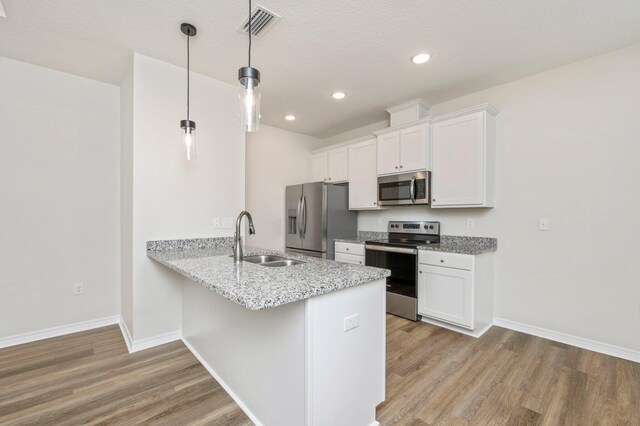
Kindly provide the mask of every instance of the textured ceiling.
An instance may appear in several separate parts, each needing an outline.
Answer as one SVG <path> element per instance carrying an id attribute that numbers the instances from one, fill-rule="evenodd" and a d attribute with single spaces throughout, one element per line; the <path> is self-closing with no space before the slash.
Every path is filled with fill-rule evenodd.
<path id="1" fill-rule="evenodd" d="M 640 0 L 405 0 L 401 1 L 343 0 L 253 0 L 283 17 L 263 38 L 254 41 L 253 64 L 261 71 L 263 92 L 262 113 L 264 123 L 319 137 L 325 137 L 386 118 L 385 108 L 420 96 L 434 103 L 526 76 L 640 41 Z M 180 22 L 190 22 L 198 27 L 198 36 L 192 40 L 192 69 L 234 84 L 239 66 L 246 62 L 246 36 L 236 32 L 247 12 L 247 1 L 236 0 L 2 0 L 7 17 L 0 19 L 0 55 L 114 84 L 119 83 L 133 51 L 184 67 L 185 41 L 179 30 Z M 413 65 L 409 59 L 412 54 L 425 49 L 433 55 L 431 61 L 421 66 Z M 336 89 L 345 90 L 349 95 L 340 103 L 329 96 Z M 294 122 L 285 122 L 282 116 L 292 112 L 299 118 Z"/>

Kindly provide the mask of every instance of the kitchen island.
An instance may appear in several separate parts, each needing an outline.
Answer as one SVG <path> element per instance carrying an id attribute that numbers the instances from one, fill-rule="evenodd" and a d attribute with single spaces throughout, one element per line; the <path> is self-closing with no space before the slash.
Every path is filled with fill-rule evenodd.
<path id="1" fill-rule="evenodd" d="M 232 242 L 230 238 L 159 241 L 147 243 L 147 256 L 183 275 L 182 333 L 184 342 L 252 420 L 258 425 L 375 425 L 375 407 L 385 399 L 385 278 L 390 274 L 387 270 L 347 264 L 293 254 L 253 248 L 245 248 L 245 258 L 256 255 L 273 255 L 295 260 L 302 263 L 278 267 L 246 262 L 236 265 L 232 257 Z"/>

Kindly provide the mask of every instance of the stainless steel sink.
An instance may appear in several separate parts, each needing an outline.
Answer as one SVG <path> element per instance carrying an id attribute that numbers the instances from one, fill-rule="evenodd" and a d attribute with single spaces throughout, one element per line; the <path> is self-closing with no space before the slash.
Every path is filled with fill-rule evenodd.
<path id="1" fill-rule="evenodd" d="M 277 267 L 289 266 L 301 264 L 306 262 L 292 259 L 282 259 L 284 260 L 280 260 L 263 263 L 262 266 Z"/>
<path id="2" fill-rule="evenodd" d="M 261 266 L 278 267 L 290 266 L 305 263 L 305 262 L 293 259 L 285 258 L 280 256 L 272 255 L 255 255 L 251 256 L 246 256 L 241 260 L 248 262 L 261 265 Z"/>
<path id="3" fill-rule="evenodd" d="M 277 261 L 280 261 L 286 259 L 280 256 L 270 255 L 254 255 L 252 256 L 247 256 L 242 258 L 243 262 L 244 261 L 252 263 L 261 264 L 268 262 Z"/>

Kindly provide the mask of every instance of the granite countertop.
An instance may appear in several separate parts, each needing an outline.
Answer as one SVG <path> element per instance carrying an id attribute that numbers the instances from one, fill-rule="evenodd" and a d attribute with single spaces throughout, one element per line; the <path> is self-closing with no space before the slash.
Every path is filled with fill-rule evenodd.
<path id="1" fill-rule="evenodd" d="M 497 250 L 497 238 L 475 237 L 451 236 L 441 236 L 441 243 L 418 246 L 418 250 L 436 251 L 441 252 L 476 255 Z"/>
<path id="2" fill-rule="evenodd" d="M 477 237 L 453 236 L 442 235 L 440 243 L 418 246 L 418 250 L 436 251 L 441 252 L 476 255 L 497 250 L 497 238 Z M 389 236 L 382 236 L 383 233 L 375 233 L 362 231 L 357 237 L 335 239 L 334 242 L 341 242 L 357 244 L 363 244 L 367 241 L 386 239 Z"/>
<path id="3" fill-rule="evenodd" d="M 302 264 L 282 267 L 269 267 L 246 262 L 236 266 L 232 257 L 232 238 L 212 238 L 207 239 L 152 241 L 147 243 L 147 256 L 152 259 L 194 281 L 201 284 L 222 296 L 250 310 L 266 309 L 382 279 L 390 275 L 388 270 L 309 257 L 301 255 L 245 246 L 244 255 L 271 254 L 306 262 Z"/>

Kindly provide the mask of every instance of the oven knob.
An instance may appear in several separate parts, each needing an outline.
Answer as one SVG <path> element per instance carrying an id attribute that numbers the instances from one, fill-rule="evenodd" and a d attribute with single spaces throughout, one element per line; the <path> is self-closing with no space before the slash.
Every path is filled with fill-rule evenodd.
<path id="1" fill-rule="evenodd" d="M 434 226 L 432 225 L 429 226 L 430 229 L 434 229 Z"/>
<path id="2" fill-rule="evenodd" d="M 428 229 L 428 226 L 426 225 L 424 225 L 424 229 Z"/>

